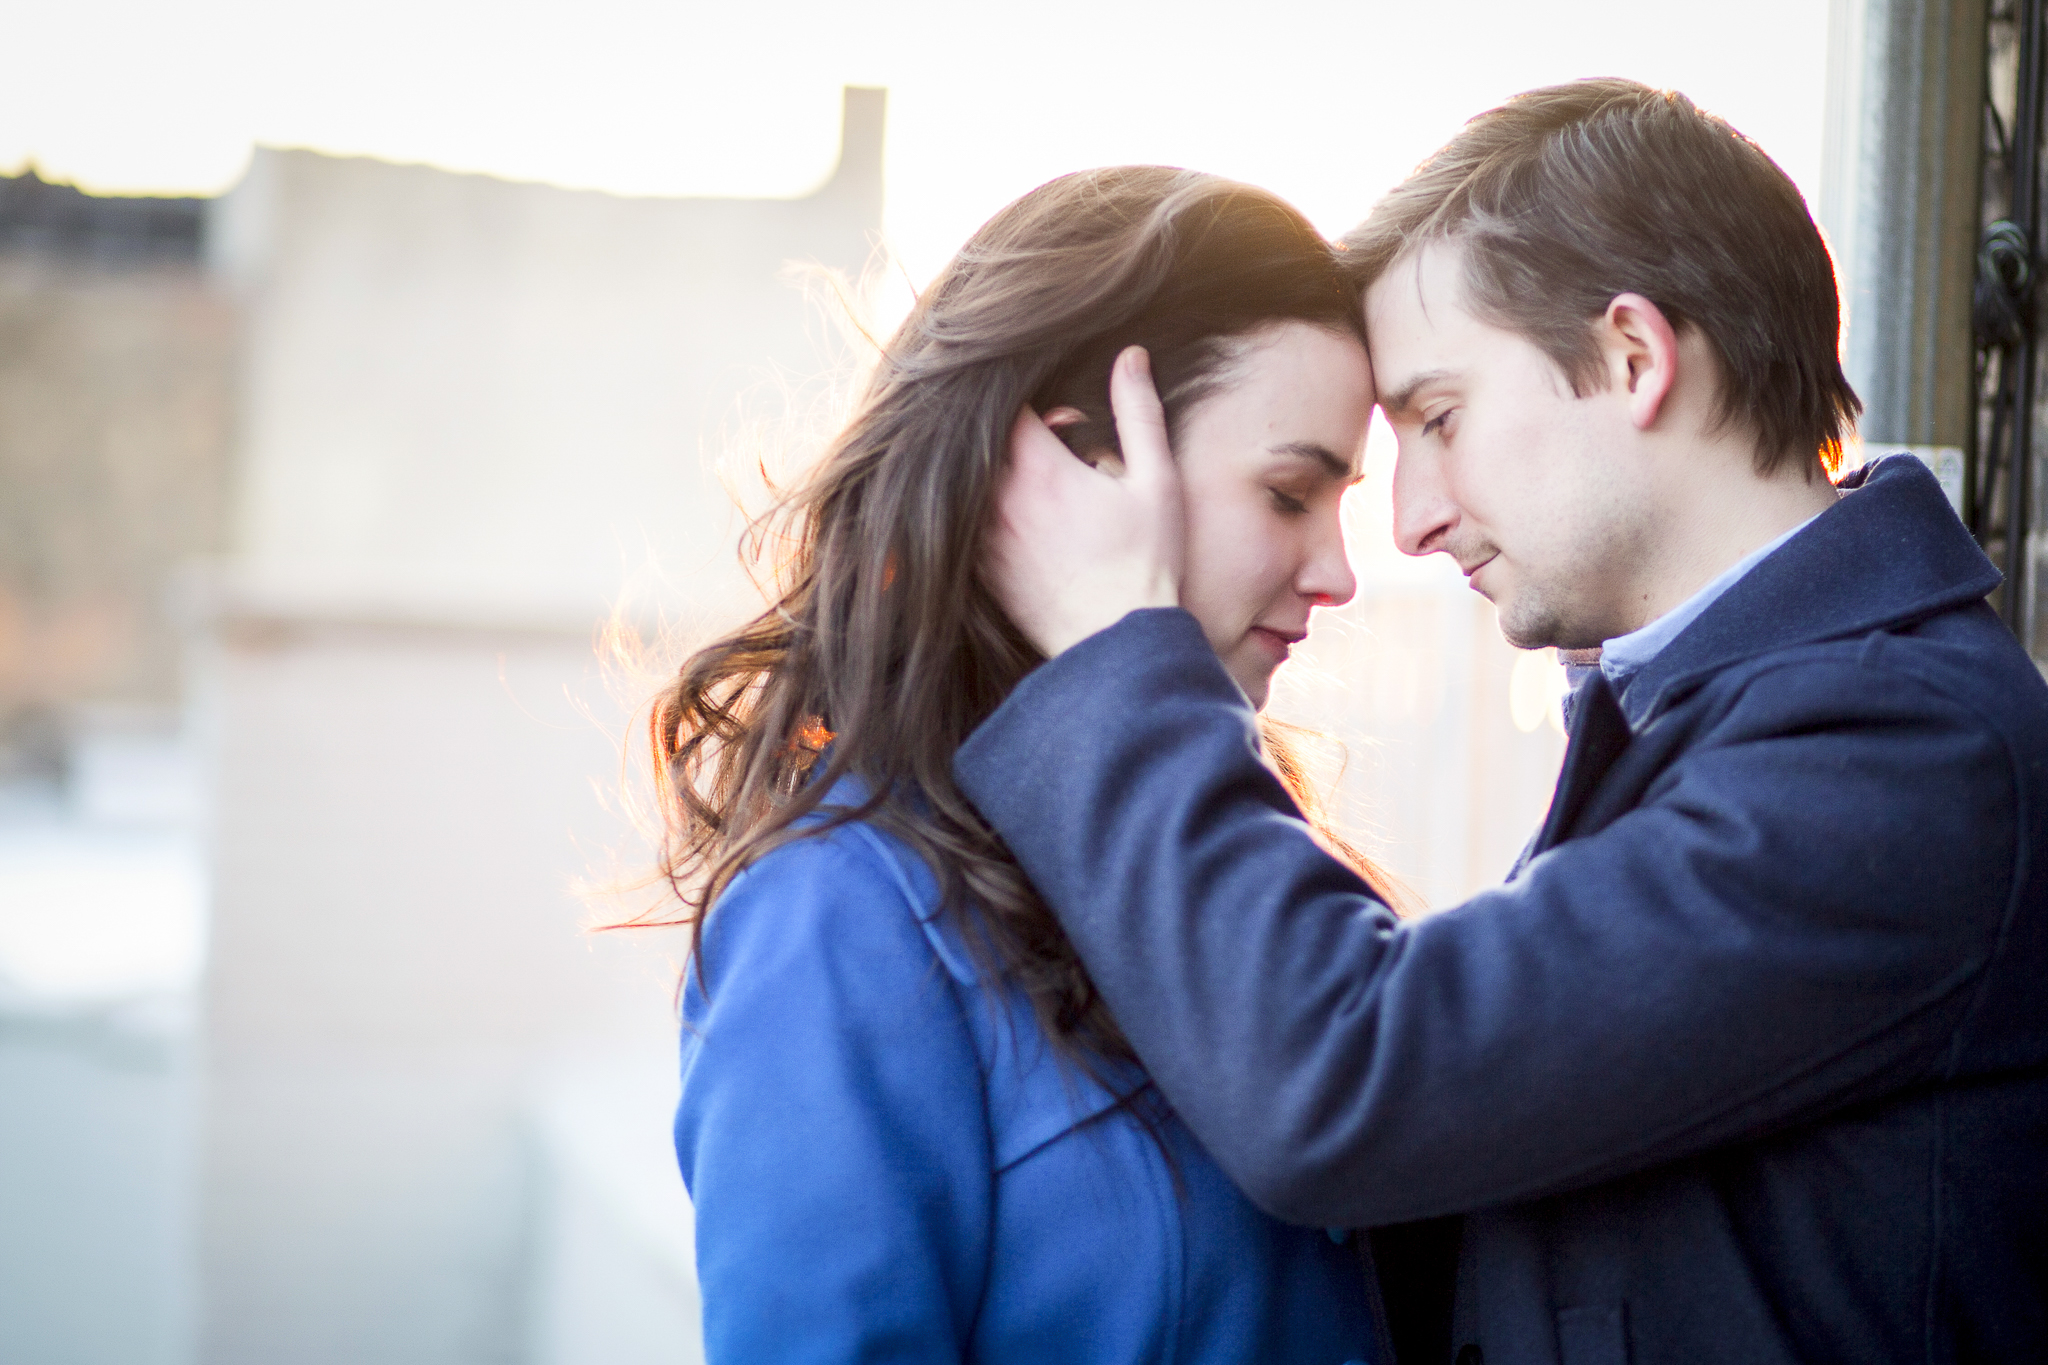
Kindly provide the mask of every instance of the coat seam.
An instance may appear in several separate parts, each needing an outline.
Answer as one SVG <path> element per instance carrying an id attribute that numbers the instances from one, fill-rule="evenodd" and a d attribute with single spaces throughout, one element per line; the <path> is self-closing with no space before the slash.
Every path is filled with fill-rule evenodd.
<path id="1" fill-rule="evenodd" d="M 948 967 L 937 947 L 928 941 L 934 931 L 933 919 L 922 913 L 923 906 L 900 859 L 901 855 L 890 847 L 882 834 L 861 821 L 840 827 L 856 836 L 865 847 L 865 861 L 880 861 L 921 931 L 925 933 L 933 958 L 933 974 L 945 980 L 963 1017 L 971 1018 L 978 1007 L 998 1034 L 993 1046 L 1001 1048 L 1001 1030 L 1009 1029 L 1012 1047 L 1022 1047 L 1021 1038 L 1009 1020 L 976 993 L 983 984 L 961 982 Z M 991 1176 L 998 1178 L 1050 1146 L 1118 1112 L 1142 1091 L 1156 1089 L 1148 1078 L 1128 1095 L 1120 1096 L 1101 1085 L 1098 1094 L 1085 1096 L 1068 1087 L 1072 1122 L 1000 1161 L 991 1149 Z M 985 1115 L 992 1100 L 989 1091 L 993 1058 L 979 1057 Z M 993 1114 L 987 1115 L 992 1139 L 995 1129 Z"/>
<path id="2" fill-rule="evenodd" d="M 2030 875 L 2028 842 L 2021 834 L 2029 826 L 2030 808 L 2023 766 L 2012 738 L 2001 724 L 1970 699 L 1960 695 L 1898 660 L 1877 664 L 1873 657 L 1891 652 L 1884 647 L 1891 637 L 1882 633 L 1867 640 L 1858 663 L 1910 679 L 1973 717 L 1989 735 L 1995 736 L 2003 754 L 2013 809 L 2012 836 L 2014 849 L 2007 863 L 2012 881 L 1983 963 L 1982 976 L 1954 1029 L 1940 1079 L 1952 1082 L 1960 1068 L 1968 1031 L 1973 1027 L 1989 986 L 1992 968 L 2005 951 Z"/>
<path id="3" fill-rule="evenodd" d="M 1930 1207 L 1929 1214 L 1929 1242 L 1925 1299 L 1923 1351 L 1928 1365 L 1935 1365 L 1940 1287 L 1944 1270 L 1942 1257 L 1945 1228 L 1944 1209 L 1945 1186 L 1944 1169 L 1946 1154 L 1949 1107 L 1946 1092 L 1937 1092 L 1933 1150 L 1929 1180 Z"/>

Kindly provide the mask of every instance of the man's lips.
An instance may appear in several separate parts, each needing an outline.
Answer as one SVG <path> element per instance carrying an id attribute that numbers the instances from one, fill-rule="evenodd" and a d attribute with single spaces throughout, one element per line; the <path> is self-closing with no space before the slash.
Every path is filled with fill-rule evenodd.
<path id="1" fill-rule="evenodd" d="M 1475 591 L 1484 592 L 1477 579 L 1477 575 L 1498 557 L 1498 551 L 1475 563 L 1469 568 L 1464 568 L 1461 564 L 1461 568 L 1468 581 L 1468 585 Z"/>

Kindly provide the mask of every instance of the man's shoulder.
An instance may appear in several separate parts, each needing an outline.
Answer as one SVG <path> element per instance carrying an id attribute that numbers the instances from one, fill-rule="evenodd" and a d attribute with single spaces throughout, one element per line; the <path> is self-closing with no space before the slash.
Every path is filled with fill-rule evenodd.
<path id="1" fill-rule="evenodd" d="M 1917 717 L 1951 726 L 1997 732 L 2018 750 L 2048 756 L 2048 680 L 1988 608 L 1946 611 L 1919 622 L 1767 651 L 1703 676 L 1685 694 L 1674 698 L 1670 710 L 1736 725 L 1897 723 Z"/>
<path id="2" fill-rule="evenodd" d="M 2048 834 L 2048 682 L 1991 611 L 1962 609 L 1913 623 L 1768 650 L 1695 678 L 1636 728 L 1619 767 L 1630 775 L 1616 786 L 1641 801 L 1676 794 L 1813 825 L 1827 812 L 1853 808 L 1856 828 L 1840 832 L 1852 842 L 1893 838 L 1911 846 L 1937 837 L 1978 850 L 1984 865 L 2004 865 Z"/>

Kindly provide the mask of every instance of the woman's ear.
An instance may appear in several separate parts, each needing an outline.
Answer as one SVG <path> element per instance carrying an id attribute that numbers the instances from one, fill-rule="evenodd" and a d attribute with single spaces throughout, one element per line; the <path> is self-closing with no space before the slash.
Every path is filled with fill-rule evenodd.
<path id="1" fill-rule="evenodd" d="M 1090 466 L 1109 472 L 1122 472 L 1122 460 L 1117 451 L 1106 443 L 1098 443 L 1083 447 L 1076 444 L 1075 438 L 1061 437 L 1077 457 Z M 1040 419 L 1047 428 L 1057 433 L 1089 421 L 1088 415 L 1080 409 L 1070 406 L 1057 406 L 1040 415 Z"/>

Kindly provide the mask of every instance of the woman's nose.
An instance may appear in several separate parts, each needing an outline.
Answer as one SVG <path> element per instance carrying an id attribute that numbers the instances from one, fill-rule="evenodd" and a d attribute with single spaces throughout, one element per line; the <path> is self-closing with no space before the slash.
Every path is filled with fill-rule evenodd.
<path id="1" fill-rule="evenodd" d="M 1297 591 L 1308 597 L 1319 607 L 1343 606 L 1356 596 L 1357 580 L 1349 558 L 1340 525 L 1333 525 L 1329 534 L 1321 538 L 1304 564 L 1297 582 Z"/>

